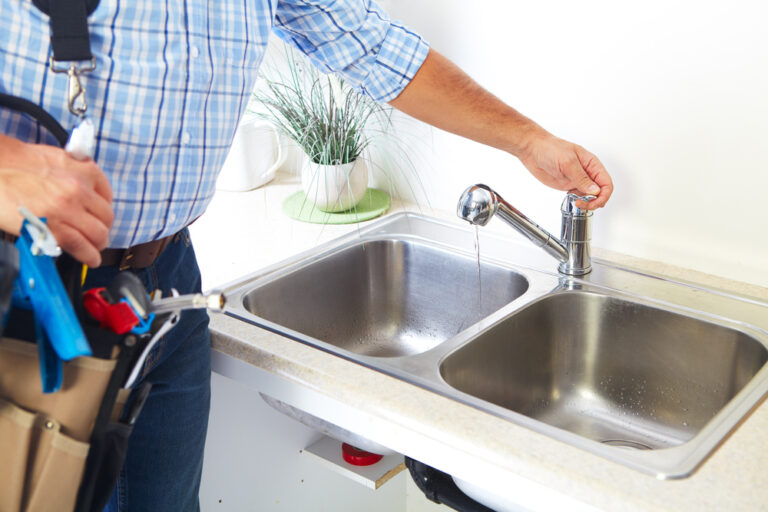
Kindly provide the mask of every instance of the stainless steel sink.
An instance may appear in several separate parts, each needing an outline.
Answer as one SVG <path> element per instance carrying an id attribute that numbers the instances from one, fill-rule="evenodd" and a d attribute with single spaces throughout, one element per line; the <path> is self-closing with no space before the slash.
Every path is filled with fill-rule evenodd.
<path id="1" fill-rule="evenodd" d="M 624 465 L 663 478 L 685 477 L 704 461 L 768 391 L 768 303 L 626 269 L 595 259 L 591 273 L 581 277 L 559 276 L 550 259 L 528 243 L 482 231 L 479 235 L 480 266 L 474 249 L 477 232 L 459 221 L 448 223 L 420 215 L 402 213 L 382 219 L 337 240 L 242 279 L 225 289 L 230 307 L 227 314 L 422 387 Z"/>
<path id="2" fill-rule="evenodd" d="M 242 303 L 247 311 L 273 323 L 356 354 L 380 357 L 390 357 L 417 354 L 437 346 L 523 294 L 529 285 L 524 277 L 508 268 L 478 262 L 467 255 L 429 246 L 420 241 L 397 239 L 379 239 L 358 243 L 322 257 L 306 265 L 299 265 L 287 272 L 267 281 L 244 295 Z"/>
<path id="3" fill-rule="evenodd" d="M 682 445 L 697 435 L 755 376 L 768 359 L 768 350 L 756 339 L 739 330 L 644 304 L 596 293 L 566 291 L 543 298 L 512 315 L 445 358 L 440 367 L 441 374 L 447 383 L 465 393 L 548 424 L 598 442 L 617 447 L 652 450 Z"/>

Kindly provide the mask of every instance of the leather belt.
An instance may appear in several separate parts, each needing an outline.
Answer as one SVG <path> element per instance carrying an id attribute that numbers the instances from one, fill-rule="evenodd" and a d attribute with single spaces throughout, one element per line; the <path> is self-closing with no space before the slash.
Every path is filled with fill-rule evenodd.
<path id="1" fill-rule="evenodd" d="M 152 265 L 157 258 L 169 244 L 176 235 L 174 234 L 160 239 L 141 244 L 128 248 L 122 248 L 116 249 L 108 248 L 101 252 L 102 261 L 101 266 L 118 266 L 119 270 L 134 269 L 142 269 Z"/>

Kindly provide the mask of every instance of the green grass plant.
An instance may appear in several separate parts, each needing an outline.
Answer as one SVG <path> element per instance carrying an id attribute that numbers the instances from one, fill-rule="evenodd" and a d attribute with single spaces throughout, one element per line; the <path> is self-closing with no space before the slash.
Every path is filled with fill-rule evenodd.
<path id="1" fill-rule="evenodd" d="M 339 76 L 323 74 L 308 62 L 306 58 L 285 45 L 282 58 L 275 58 L 264 66 L 257 88 L 254 92 L 248 109 L 251 113 L 274 124 L 282 134 L 296 143 L 313 163 L 320 165 L 343 165 L 364 157 L 370 170 L 383 174 L 388 185 L 390 197 L 396 195 L 397 183 L 405 182 L 412 198 L 418 203 L 418 195 L 427 198 L 411 157 L 417 143 L 426 143 L 423 138 L 408 136 L 405 128 L 407 121 L 416 122 L 404 115 L 395 116 L 394 109 L 357 92 Z M 413 182 L 418 184 L 421 194 L 416 193 Z"/>
<path id="2" fill-rule="evenodd" d="M 255 93 L 255 98 L 265 109 L 256 115 L 271 122 L 283 133 L 298 144 L 313 162 L 320 165 L 341 165 L 352 162 L 359 158 L 371 141 L 366 132 L 366 126 L 373 116 L 386 115 L 384 107 L 366 96 L 357 93 L 340 78 L 333 75 L 323 75 L 315 68 L 299 61 L 291 50 L 286 55 L 288 62 L 288 72 L 275 71 L 264 77 L 263 88 Z"/>

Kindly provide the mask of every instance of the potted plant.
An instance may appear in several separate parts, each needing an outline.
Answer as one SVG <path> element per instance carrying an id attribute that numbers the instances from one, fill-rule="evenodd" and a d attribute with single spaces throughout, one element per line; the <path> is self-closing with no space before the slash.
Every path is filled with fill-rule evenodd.
<path id="1" fill-rule="evenodd" d="M 254 99 L 260 106 L 258 116 L 271 122 L 286 136 L 294 141 L 306 155 L 301 170 L 301 180 L 306 199 L 318 209 L 327 212 L 339 212 L 353 209 L 363 197 L 368 187 L 368 168 L 365 153 L 374 136 L 387 132 L 381 125 L 390 124 L 391 108 L 380 105 L 366 96 L 357 93 L 336 75 L 323 75 L 312 66 L 298 60 L 292 51 L 287 51 L 287 71 L 279 72 L 274 69 L 264 77 L 261 86 L 254 94 Z"/>

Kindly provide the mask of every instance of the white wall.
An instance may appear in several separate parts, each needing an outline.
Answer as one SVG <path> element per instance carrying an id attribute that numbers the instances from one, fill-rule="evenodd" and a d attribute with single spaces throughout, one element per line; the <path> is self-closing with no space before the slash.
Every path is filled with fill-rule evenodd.
<path id="1" fill-rule="evenodd" d="M 705 1 L 677 0 L 620 1 L 610 0 L 474 0 L 390 0 L 390 12 L 419 31 L 437 49 L 456 62 L 485 87 L 557 135 L 579 143 L 597 154 L 612 174 L 617 188 L 609 205 L 595 216 L 593 243 L 599 247 L 768 286 L 768 31 L 768 3 L 764 0 Z M 462 190 L 474 182 L 485 182 L 500 192 L 506 199 L 548 229 L 558 232 L 561 194 L 537 183 L 513 157 L 442 132 L 411 127 L 409 138 L 421 140 L 420 172 L 431 206 L 452 211 Z"/>

